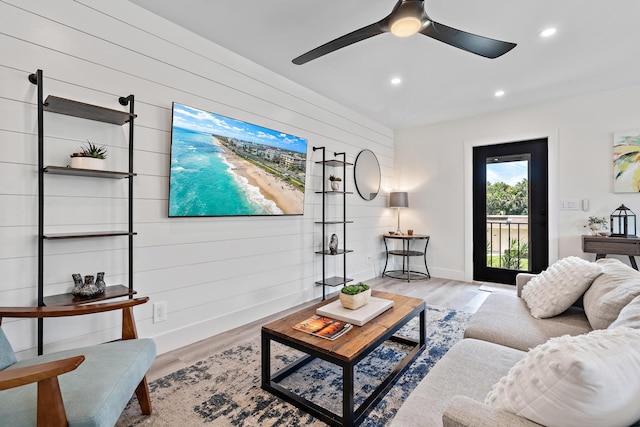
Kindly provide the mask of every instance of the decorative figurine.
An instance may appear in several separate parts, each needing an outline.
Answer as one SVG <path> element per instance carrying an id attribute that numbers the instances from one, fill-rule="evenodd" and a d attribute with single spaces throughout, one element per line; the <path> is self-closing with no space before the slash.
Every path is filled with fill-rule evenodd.
<path id="1" fill-rule="evenodd" d="M 95 284 L 98 290 L 98 293 L 102 293 L 105 292 L 106 288 L 106 284 L 104 281 L 104 277 L 105 273 L 103 272 L 98 272 L 96 277 L 96 281 Z"/>
<path id="2" fill-rule="evenodd" d="M 329 247 L 330 254 L 333 255 L 337 254 L 338 242 L 338 238 L 336 234 L 332 234 L 330 238 Z"/>
<path id="3" fill-rule="evenodd" d="M 76 274 L 72 274 L 72 276 L 74 283 L 74 287 L 72 291 L 72 294 L 77 296 L 80 295 L 81 290 L 83 286 L 82 275 L 78 273 L 74 273 Z"/>
<path id="4" fill-rule="evenodd" d="M 80 274 L 72 274 L 74 281 L 75 286 L 72 292 L 73 295 L 79 297 L 92 297 L 103 293 L 106 287 L 103 280 L 104 274 L 103 272 L 101 276 L 98 272 L 101 284 L 94 282 L 95 277 L 92 275 L 86 275 L 84 278 L 84 283 L 82 283 L 81 276 Z"/>

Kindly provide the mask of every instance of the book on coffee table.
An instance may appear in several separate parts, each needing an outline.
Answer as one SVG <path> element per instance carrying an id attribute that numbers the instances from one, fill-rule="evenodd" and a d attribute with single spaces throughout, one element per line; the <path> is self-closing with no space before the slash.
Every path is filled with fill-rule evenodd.
<path id="1" fill-rule="evenodd" d="M 341 336 L 353 327 L 350 323 L 345 322 L 318 315 L 314 315 L 309 318 L 293 326 L 293 328 L 310 334 L 316 336 L 331 340 L 334 340 Z"/>
<path id="2" fill-rule="evenodd" d="M 382 298 L 370 297 L 369 301 L 366 305 L 354 310 L 343 307 L 339 299 L 338 300 L 318 308 L 316 314 L 347 322 L 357 326 L 361 326 L 365 324 L 382 313 L 393 307 L 394 301 Z"/>

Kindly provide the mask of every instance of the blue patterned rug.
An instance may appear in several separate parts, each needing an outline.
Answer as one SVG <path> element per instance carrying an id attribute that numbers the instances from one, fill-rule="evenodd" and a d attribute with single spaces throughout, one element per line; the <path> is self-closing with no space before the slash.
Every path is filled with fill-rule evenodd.
<path id="1" fill-rule="evenodd" d="M 214 355 L 189 367 L 178 371 L 150 383 L 151 395 L 154 412 L 150 417 L 142 416 L 135 398 L 129 403 L 116 426 L 191 426 L 198 425 L 252 427 L 257 426 L 291 427 L 300 426 L 320 427 L 326 424 L 261 389 L 260 384 L 260 338 L 256 337 L 250 341 Z M 382 400 L 370 413 L 361 426 L 386 427 L 409 394 L 453 344 L 461 339 L 469 314 L 447 309 L 427 307 L 427 348 L 399 379 Z M 280 384 L 337 413 L 341 412 L 342 382 L 339 368 L 320 360 L 315 360 L 284 380 Z M 407 347 L 388 341 L 357 365 L 355 376 L 356 405 L 361 403 L 407 352 Z M 294 361 L 301 356 L 300 352 L 275 343 L 272 346 L 272 372 Z M 414 319 L 401 330 L 399 334 L 418 338 L 418 320 Z"/>

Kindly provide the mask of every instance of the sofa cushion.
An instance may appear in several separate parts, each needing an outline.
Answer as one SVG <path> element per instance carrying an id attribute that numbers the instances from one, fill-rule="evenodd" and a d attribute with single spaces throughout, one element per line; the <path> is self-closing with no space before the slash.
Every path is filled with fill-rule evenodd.
<path id="1" fill-rule="evenodd" d="M 441 426 L 443 414 L 450 400 L 457 395 L 466 396 L 481 402 L 491 389 L 492 385 L 508 372 L 510 368 L 527 353 L 490 343 L 471 339 L 463 339 L 450 348 L 443 358 L 432 367 L 428 374 L 411 393 L 394 418 L 391 427 Z"/>
<path id="2" fill-rule="evenodd" d="M 616 320 L 623 308 L 637 296 L 640 295 L 640 273 L 616 259 L 604 258 L 595 263 L 603 267 L 603 274 L 596 278 L 591 286 L 584 294 L 584 309 L 593 329 L 605 329 Z"/>
<path id="3" fill-rule="evenodd" d="M 77 369 L 59 376 L 59 383 L 70 427 L 107 426 L 114 426 L 131 397 L 130 391 L 135 389 L 155 359 L 156 349 L 154 341 L 150 339 L 136 339 L 105 343 L 94 346 L 58 352 L 19 362 L 6 369 L 13 369 L 84 354 L 85 360 Z M 37 383 L 0 391 L 0 426 L 36 426 L 36 405 Z"/>
<path id="4" fill-rule="evenodd" d="M 554 338 L 528 352 L 527 356 L 513 366 L 509 373 L 498 382 L 486 398 L 485 403 L 493 407 L 506 410 L 546 426 L 580 427 L 587 426 L 628 426 L 640 418 L 640 375 L 640 331 L 625 327 L 606 330 L 597 330 L 587 334 Z"/>
<path id="5" fill-rule="evenodd" d="M 532 316 L 538 318 L 546 318 L 555 316 L 565 311 L 581 297 L 596 277 L 602 273 L 603 268 L 599 265 L 574 256 L 559 260 L 531 280 L 523 287 L 522 296 L 530 309 Z"/>
<path id="6" fill-rule="evenodd" d="M 567 334 L 574 335 L 590 332 L 592 329 L 582 309 L 571 307 L 560 315 L 546 319 L 537 319 L 531 316 L 528 307 L 522 299 L 512 295 L 501 293 L 491 293 L 470 320 L 464 332 L 464 337 L 483 340 L 525 351 L 545 342 L 550 338 Z"/>
<path id="7" fill-rule="evenodd" d="M 640 330 L 640 296 L 638 296 L 623 308 L 618 317 L 609 327 L 608 329 L 612 329 L 618 327 L 628 327 Z"/>

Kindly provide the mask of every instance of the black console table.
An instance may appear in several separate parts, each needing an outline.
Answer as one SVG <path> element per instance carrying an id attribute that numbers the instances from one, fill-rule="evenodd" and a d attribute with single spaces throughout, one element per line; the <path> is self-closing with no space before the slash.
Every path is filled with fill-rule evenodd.
<path id="1" fill-rule="evenodd" d="M 406 280 L 410 282 L 413 279 L 427 279 L 431 277 L 427 266 L 426 255 L 427 247 L 429 242 L 430 236 L 426 235 L 413 234 L 413 235 L 384 234 L 383 237 L 386 253 L 386 261 L 382 276 Z M 409 266 L 409 258 L 422 255 L 426 272 L 411 270 Z M 402 270 L 393 270 L 387 271 L 389 255 L 402 256 Z M 389 250 L 388 240 L 401 240 L 402 244 L 402 250 Z M 424 250 L 420 251 L 410 249 L 410 245 L 413 240 L 417 240 L 424 241 Z"/>
<path id="2" fill-rule="evenodd" d="M 640 255 L 640 238 L 614 237 L 594 236 L 582 235 L 582 250 L 586 253 L 596 253 L 596 259 L 606 258 L 607 254 L 618 255 L 628 255 L 631 266 L 638 271 L 638 266 L 634 257 L 635 256 Z"/>

